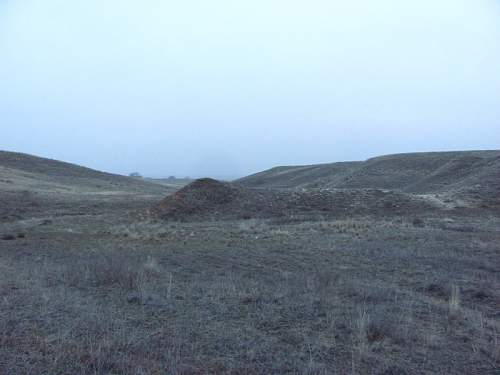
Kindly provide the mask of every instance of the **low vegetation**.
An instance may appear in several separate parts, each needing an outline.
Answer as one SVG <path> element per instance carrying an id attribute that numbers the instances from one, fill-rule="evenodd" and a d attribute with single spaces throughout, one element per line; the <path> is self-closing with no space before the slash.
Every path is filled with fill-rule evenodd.
<path id="1" fill-rule="evenodd" d="M 312 210 L 283 211 L 281 215 L 258 216 L 247 210 L 248 217 L 216 216 L 184 215 L 182 220 L 149 214 L 148 208 L 157 206 L 164 196 L 151 190 L 140 193 L 103 193 L 89 200 L 70 192 L 52 198 L 37 192 L 25 196 L 41 203 L 12 212 L 13 206 L 1 205 L 0 239 L 0 374 L 131 374 L 233 374 L 499 374 L 500 364 L 500 286 L 499 271 L 500 215 L 490 208 L 431 205 L 432 209 L 390 211 L 383 205 L 338 215 Z M 190 187 L 175 198 L 207 194 L 207 190 Z M 208 195 L 204 202 L 213 209 L 214 195 Z M 191 200 L 183 200 L 176 208 L 183 209 Z"/>
<path id="2" fill-rule="evenodd" d="M 199 223 L 134 223 L 112 226 L 110 232 L 65 233 L 56 224 L 33 228 L 28 236 L 34 243 L 24 239 L 3 242 L 0 278 L 1 287 L 0 364 L 3 373 L 192 374 L 306 373 L 311 374 L 349 373 L 357 374 L 422 373 L 496 373 L 500 364 L 500 332 L 498 312 L 497 245 L 500 233 L 495 231 L 475 232 L 473 239 L 468 232 L 448 231 L 439 227 L 437 220 L 424 227 L 414 226 L 411 219 L 382 221 L 367 217 L 356 220 L 322 221 L 281 224 L 263 220 Z"/>

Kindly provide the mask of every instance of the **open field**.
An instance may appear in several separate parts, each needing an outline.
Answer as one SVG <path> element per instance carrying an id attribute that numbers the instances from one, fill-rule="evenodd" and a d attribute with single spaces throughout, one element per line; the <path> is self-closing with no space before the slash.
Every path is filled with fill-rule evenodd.
<path id="1" fill-rule="evenodd" d="M 303 191 L 280 189 L 264 190 L 203 180 L 174 193 L 173 188 L 112 175 L 96 175 L 87 170 L 65 180 L 72 166 L 58 175 L 50 174 L 59 164 L 44 170 L 19 154 L 17 164 L 0 162 L 0 374 L 418 374 L 498 374 L 500 370 L 500 214 L 494 183 L 465 185 L 468 175 L 448 184 L 456 187 L 451 194 L 442 186 L 434 192 L 380 187 L 307 188 Z M 475 160 L 490 174 L 481 176 L 494 182 L 496 156 L 488 155 L 488 160 Z"/>

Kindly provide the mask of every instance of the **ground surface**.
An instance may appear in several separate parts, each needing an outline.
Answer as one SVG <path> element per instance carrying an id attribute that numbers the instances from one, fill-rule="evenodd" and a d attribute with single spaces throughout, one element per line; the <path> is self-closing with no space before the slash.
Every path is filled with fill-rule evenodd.
<path id="1" fill-rule="evenodd" d="M 398 154 L 376 157 L 360 162 L 345 162 L 305 166 L 278 167 L 242 178 L 237 182 L 248 187 L 295 188 L 373 188 L 397 190 L 410 193 L 442 193 L 454 196 L 470 197 L 475 194 L 488 195 L 498 195 L 500 191 L 500 151 L 496 150 L 483 151 L 441 152 Z"/>
<path id="2" fill-rule="evenodd" d="M 0 179 L 13 181 L 1 186 L 0 225 L 0 374 L 499 374 L 500 363 L 500 215 L 494 206 L 465 204 L 460 200 L 444 202 L 439 195 L 417 195 L 423 209 L 398 210 L 386 205 L 361 207 L 365 200 L 354 192 L 358 208 L 349 214 L 314 209 L 316 202 L 307 191 L 298 207 L 307 208 L 300 213 L 260 216 L 253 211 L 245 218 L 232 217 L 224 209 L 240 206 L 222 199 L 205 181 L 186 188 L 175 200 L 177 210 L 189 207 L 190 213 L 181 217 L 151 215 L 151 208 L 173 204 L 164 188 L 143 184 L 128 188 L 127 177 L 120 188 L 109 188 L 118 181 L 110 176 L 109 186 L 78 189 L 75 183 L 70 191 L 47 189 L 33 182 L 28 188 L 14 177 L 12 164 Z M 220 215 L 209 218 L 196 202 L 204 202 L 209 206 L 219 202 Z M 273 203 L 275 195 L 286 193 L 257 191 Z M 229 185 L 241 193 L 248 194 L 242 187 Z"/>

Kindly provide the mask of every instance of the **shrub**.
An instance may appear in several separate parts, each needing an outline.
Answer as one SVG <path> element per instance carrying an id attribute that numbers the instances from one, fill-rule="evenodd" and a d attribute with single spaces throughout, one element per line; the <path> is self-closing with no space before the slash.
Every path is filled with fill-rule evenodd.
<path id="1" fill-rule="evenodd" d="M 413 226 L 418 227 L 422 227 L 424 226 L 424 222 L 421 218 L 417 217 L 415 217 L 412 222 Z"/>
<path id="2" fill-rule="evenodd" d="M 141 275 L 139 264 L 131 258 L 121 255 L 101 254 L 88 259 L 80 260 L 80 262 L 75 262 L 64 271 L 63 278 L 63 282 L 74 287 L 95 287 L 118 286 L 124 289 L 134 290 L 139 287 Z"/>

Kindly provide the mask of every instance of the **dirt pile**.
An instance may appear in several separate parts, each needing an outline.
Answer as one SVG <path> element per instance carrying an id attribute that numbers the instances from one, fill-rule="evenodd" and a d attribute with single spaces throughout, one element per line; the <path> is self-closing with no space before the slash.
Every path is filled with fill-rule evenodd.
<path id="1" fill-rule="evenodd" d="M 210 179 L 201 179 L 190 184 L 173 194 L 168 196 L 149 211 L 155 217 L 167 220 L 217 220 L 283 217 L 309 217 L 313 216 L 336 217 L 344 217 L 356 215 L 392 215 L 410 211 L 419 212 L 435 208 L 431 204 L 422 199 L 407 194 L 377 189 L 311 189 L 300 191 L 294 190 L 250 189 L 237 184 L 226 183 Z"/>
<path id="2" fill-rule="evenodd" d="M 210 218 L 217 218 L 231 216 L 244 216 L 246 211 L 257 211 L 264 206 L 258 196 L 264 196 L 264 194 L 236 185 L 207 178 L 203 178 L 195 181 L 163 199 L 160 203 L 151 209 L 151 213 L 155 216 L 164 219 L 176 219 L 197 218 L 201 219 Z"/>
<path id="3" fill-rule="evenodd" d="M 216 180 L 206 178 L 197 180 L 162 200 L 159 205 L 154 210 L 162 216 L 172 216 L 172 217 L 196 214 L 216 210 L 229 204 L 234 201 L 237 197 L 241 195 L 240 191 L 228 183 L 221 182 Z"/>

